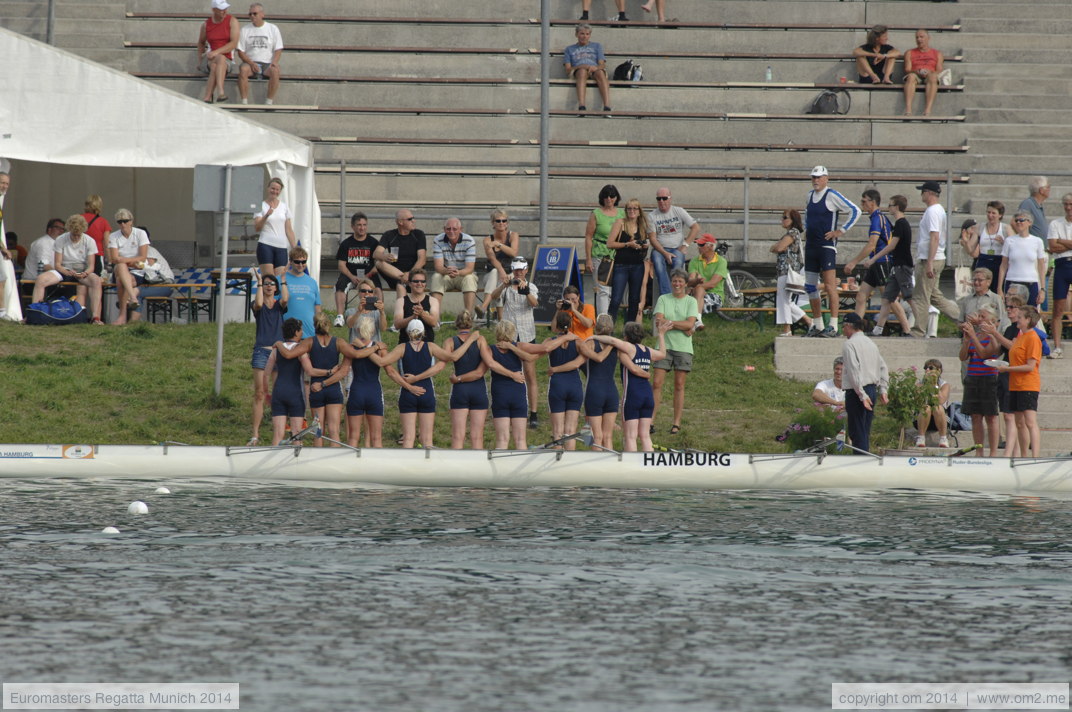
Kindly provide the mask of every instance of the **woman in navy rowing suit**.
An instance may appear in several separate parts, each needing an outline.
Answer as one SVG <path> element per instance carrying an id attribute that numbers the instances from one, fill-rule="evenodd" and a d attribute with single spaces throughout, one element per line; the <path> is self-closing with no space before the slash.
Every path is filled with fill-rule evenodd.
<path id="1" fill-rule="evenodd" d="M 601 343 L 590 338 L 577 343 L 579 353 L 587 359 L 586 369 L 587 375 L 584 398 L 586 421 L 593 434 L 593 444 L 608 449 L 614 449 L 613 438 L 615 423 L 619 407 L 619 393 L 614 377 L 617 358 L 613 358 L 617 352 L 613 347 Z M 595 322 L 594 335 L 609 335 L 613 333 L 614 319 L 608 314 L 598 315 Z"/>
<path id="2" fill-rule="evenodd" d="M 408 340 L 395 347 L 391 354 L 399 353 L 401 385 L 398 402 L 404 448 L 412 448 L 418 433 L 421 446 L 427 448 L 433 446 L 436 401 L 432 377 L 444 368 L 447 363 L 454 361 L 465 353 L 462 348 L 449 353 L 434 343 L 425 341 L 425 325 L 420 319 L 413 319 L 406 327 Z M 468 344 L 475 340 L 476 335 L 471 333 L 467 340 Z"/>
<path id="3" fill-rule="evenodd" d="M 306 410 L 306 402 L 304 384 L 302 378 L 303 369 L 312 376 L 323 375 L 331 375 L 330 371 L 312 368 L 308 360 L 302 358 L 311 350 L 312 338 L 302 342 L 302 327 L 300 319 L 290 318 L 283 323 L 283 340 L 275 342 L 265 368 L 266 373 L 270 374 L 277 370 L 275 382 L 272 392 L 271 407 L 273 434 L 272 446 L 277 445 L 283 440 L 289 418 L 292 434 L 302 429 Z"/>
<path id="4" fill-rule="evenodd" d="M 586 359 L 578 353 L 576 334 L 571 332 L 572 316 L 570 312 L 558 311 L 554 317 L 553 328 L 558 336 L 545 339 L 543 345 L 547 352 L 549 361 L 548 400 L 551 415 L 552 437 L 556 441 L 569 434 L 576 433 L 580 409 L 584 396 L 584 391 L 579 371 Z M 566 450 L 575 450 L 577 440 L 571 439 L 564 444 Z"/>
<path id="5" fill-rule="evenodd" d="M 646 331 L 640 322 L 629 322 L 624 326 L 625 341 L 606 335 L 595 335 L 592 339 L 617 348 L 622 371 L 623 389 L 625 393 L 623 406 L 624 436 L 623 449 L 630 452 L 637 451 L 637 439 L 639 435 L 642 451 L 648 452 L 653 451 L 650 435 L 650 427 L 654 410 L 654 398 L 650 381 L 651 364 L 665 357 L 665 334 L 674 325 L 669 319 L 657 319 L 656 326 L 659 349 L 649 349 L 641 344 Z"/>
<path id="6" fill-rule="evenodd" d="M 492 410 L 495 433 L 495 449 L 507 449 L 512 435 L 515 449 L 522 450 L 528 448 L 526 435 L 528 408 L 526 381 L 522 364 L 534 362 L 545 350 L 542 345 L 519 343 L 516 339 L 517 331 L 513 321 L 504 320 L 497 324 L 495 332 L 496 344 L 490 348 L 490 361 L 485 361 L 492 372 L 491 384 Z"/>
<path id="7" fill-rule="evenodd" d="M 319 388 L 330 388 L 350 374 L 352 379 L 346 403 L 347 425 L 347 445 L 357 448 L 362 432 L 362 425 L 366 426 L 364 442 L 365 447 L 382 447 L 382 428 L 384 412 L 383 396 L 380 381 L 380 369 L 395 362 L 388 358 L 386 347 L 373 339 L 376 329 L 376 321 L 369 319 L 358 321 L 358 335 L 351 344 L 337 342 L 337 349 L 344 358 L 342 365 L 328 378 L 321 382 L 314 382 L 310 387 L 311 393 L 316 393 Z M 400 358 L 400 353 L 394 359 Z"/>
<path id="8" fill-rule="evenodd" d="M 340 384 L 336 382 L 325 386 L 324 381 L 331 375 L 339 365 L 339 352 L 336 338 L 330 334 L 331 320 L 324 312 L 314 316 L 315 335 L 310 341 L 311 345 L 308 357 L 312 368 L 325 371 L 325 375 L 312 377 L 309 395 L 309 405 L 314 417 L 318 419 L 333 447 L 338 447 L 341 419 L 344 399 Z M 318 434 L 313 443 L 317 447 L 323 446 L 323 438 Z M 319 389 L 312 386 L 317 383 L 321 383 Z"/>
<path id="9" fill-rule="evenodd" d="M 490 358 L 489 346 L 481 334 L 473 329 L 473 319 L 468 311 L 462 311 L 455 320 L 456 335 L 449 338 L 444 344 L 443 349 L 449 353 L 466 351 L 456 357 L 453 373 L 449 379 L 452 386 L 450 396 L 451 434 L 451 449 L 462 449 L 468 431 L 471 449 L 484 450 L 484 429 L 489 407 L 489 401 L 485 376 L 489 369 L 484 358 Z M 477 343 L 470 349 L 471 338 Z"/>

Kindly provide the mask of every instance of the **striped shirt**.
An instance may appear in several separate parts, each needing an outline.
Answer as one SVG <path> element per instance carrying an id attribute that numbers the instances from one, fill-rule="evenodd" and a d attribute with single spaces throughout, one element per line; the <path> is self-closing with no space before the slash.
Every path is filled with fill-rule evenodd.
<path id="1" fill-rule="evenodd" d="M 467 264 L 476 263 L 476 242 L 470 235 L 463 233 L 456 244 L 452 244 L 445 233 L 441 233 L 433 239 L 433 260 L 442 260 L 445 268 L 464 269 Z"/>
<path id="2" fill-rule="evenodd" d="M 995 368 L 985 365 L 984 359 L 979 357 L 973 341 L 968 347 L 968 357 L 966 375 L 970 377 L 975 376 L 993 376 L 997 374 L 997 370 Z M 980 344 L 985 347 L 991 343 L 991 338 L 987 336 L 979 337 Z"/>

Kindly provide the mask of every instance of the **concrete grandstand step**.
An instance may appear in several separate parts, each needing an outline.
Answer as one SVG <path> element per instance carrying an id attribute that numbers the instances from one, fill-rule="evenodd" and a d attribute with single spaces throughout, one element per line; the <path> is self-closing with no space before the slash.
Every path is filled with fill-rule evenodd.
<path id="1" fill-rule="evenodd" d="M 1032 110 L 1055 109 L 1067 112 L 1072 109 L 1072 98 L 1069 94 L 1069 88 L 1064 88 L 1045 94 L 1025 94 L 1014 90 L 1007 93 L 987 92 L 974 92 L 969 95 L 960 97 L 962 106 L 977 109 L 987 109 L 1028 106 Z"/>
<path id="2" fill-rule="evenodd" d="M 1046 108 L 1038 109 L 1028 106 L 1021 105 L 1015 108 L 1010 107 L 1002 108 L 981 108 L 969 107 L 965 108 L 964 113 L 967 120 L 973 123 L 1003 123 L 1024 125 L 1045 124 L 1056 124 L 1062 121 L 1067 121 L 1069 113 L 1067 110 Z"/>

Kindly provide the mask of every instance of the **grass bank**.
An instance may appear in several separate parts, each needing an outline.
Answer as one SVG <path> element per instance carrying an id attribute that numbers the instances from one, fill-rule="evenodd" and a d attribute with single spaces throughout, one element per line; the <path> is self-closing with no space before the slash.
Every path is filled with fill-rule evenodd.
<path id="1" fill-rule="evenodd" d="M 214 395 L 214 368 L 217 338 L 216 324 L 169 325 L 30 327 L 0 321 L 0 371 L 5 385 L 0 389 L 0 443 L 44 443 L 147 444 L 168 440 L 200 445 L 243 444 L 248 440 L 252 385 L 249 357 L 255 331 L 253 324 L 228 324 L 225 328 L 221 395 Z M 792 418 L 796 408 L 808 403 L 813 384 L 782 380 L 773 372 L 774 327 L 759 331 L 753 323 L 729 323 L 713 319 L 708 329 L 696 337 L 695 369 L 688 378 L 683 431 L 670 437 L 672 379 L 668 377 L 654 439 L 656 445 L 740 452 L 778 452 L 783 447 L 773 440 Z M 436 424 L 436 446 L 449 446 L 448 367 L 435 381 L 440 406 Z M 546 361 L 540 364 L 541 428 L 529 436 L 530 445 L 551 440 L 546 404 Z M 384 440 L 392 443 L 400 431 L 392 406 L 398 387 L 383 377 L 387 411 Z M 880 418 L 876 430 L 878 445 L 886 444 L 894 429 Z M 453 329 L 436 330 L 441 343 Z M 261 433 L 270 435 L 270 424 Z"/>

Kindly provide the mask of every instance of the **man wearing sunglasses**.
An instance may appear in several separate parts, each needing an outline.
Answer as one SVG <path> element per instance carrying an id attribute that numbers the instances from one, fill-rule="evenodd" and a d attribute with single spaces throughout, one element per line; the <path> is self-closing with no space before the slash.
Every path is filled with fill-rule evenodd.
<path id="1" fill-rule="evenodd" d="M 670 189 L 662 186 L 656 193 L 656 208 L 649 213 L 648 217 L 652 231 L 648 236 L 653 251 L 650 258 L 653 266 L 657 290 L 656 298 L 671 291 L 669 274 L 673 270 L 684 270 L 688 248 L 696 239 L 701 230 L 700 224 L 683 208 L 673 205 Z"/>
<path id="2" fill-rule="evenodd" d="M 304 248 L 297 247 L 290 250 L 288 268 L 281 279 L 281 285 L 286 285 L 289 291 L 289 298 L 284 319 L 294 318 L 302 320 L 302 334 L 315 334 L 313 318 L 321 312 L 320 290 L 318 282 L 306 272 L 308 254 Z"/>
<path id="3" fill-rule="evenodd" d="M 415 218 L 409 209 L 402 209 L 396 212 L 396 229 L 384 232 L 373 254 L 377 270 L 389 288 L 395 289 L 399 299 L 405 295 L 405 288 L 413 271 L 423 269 L 426 263 L 427 241 L 425 233 L 415 227 Z"/>

